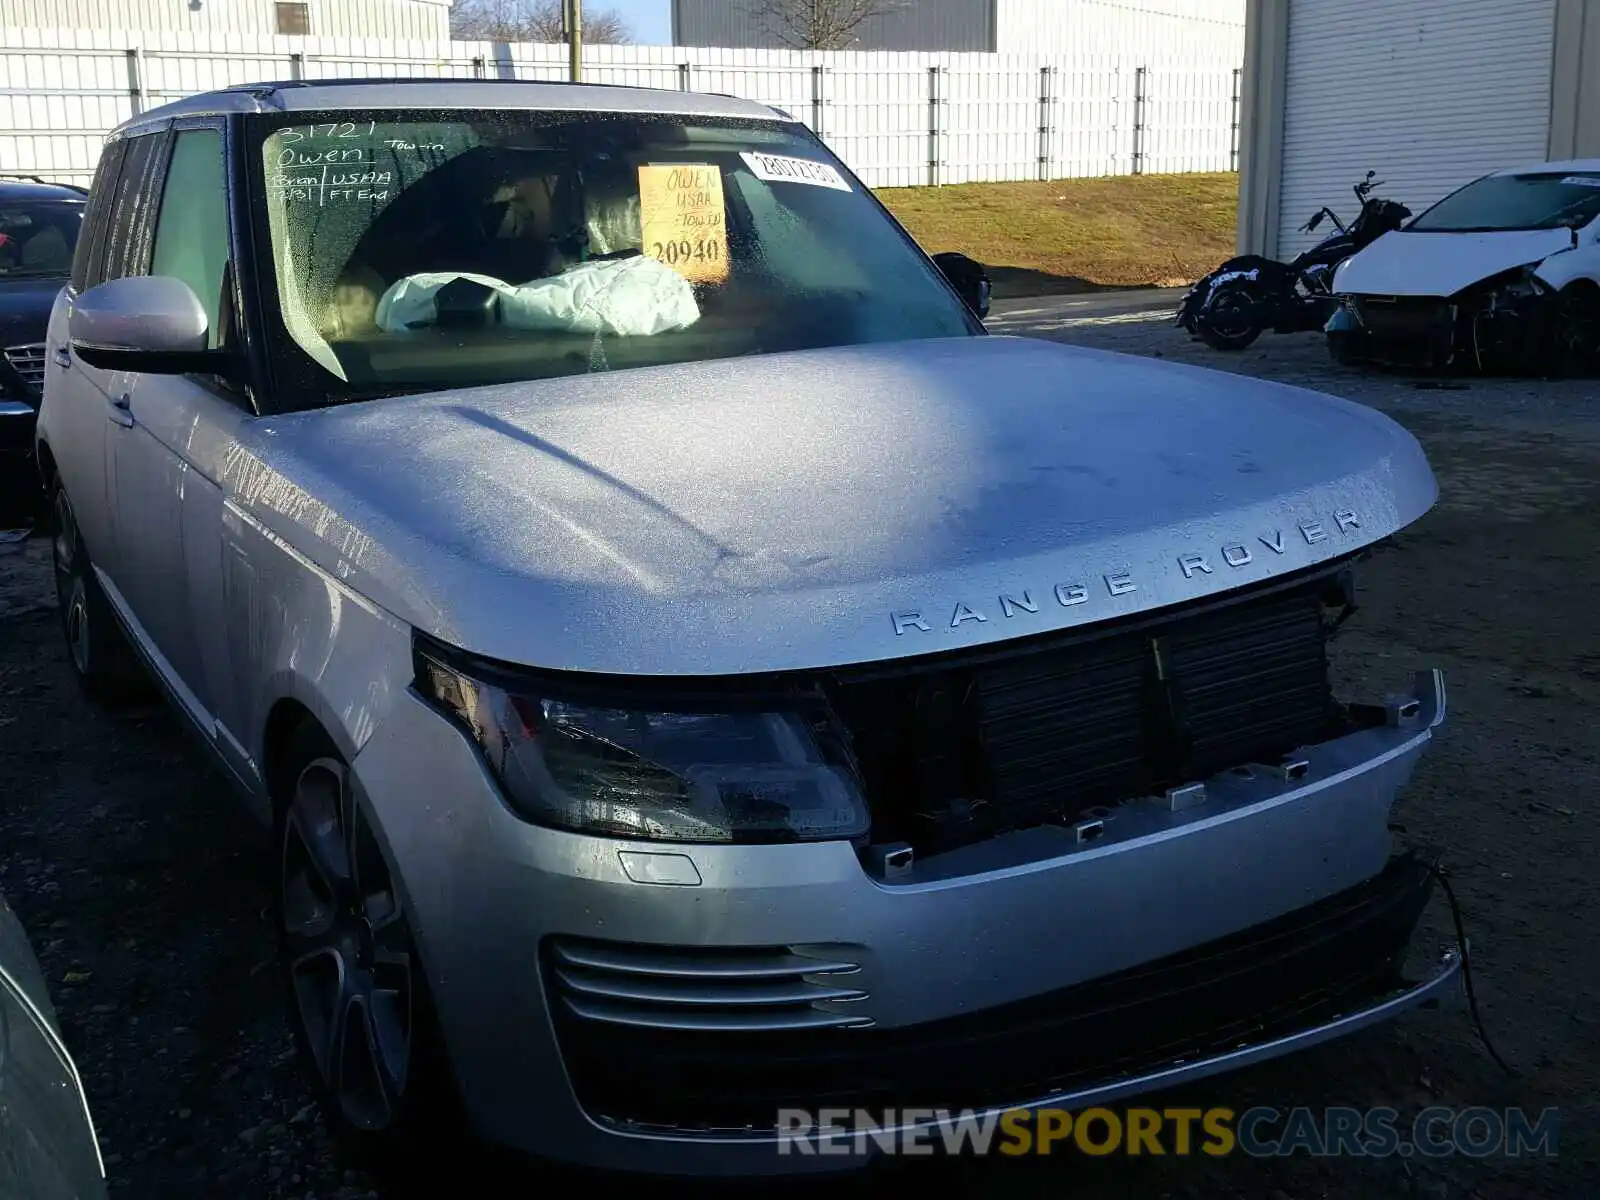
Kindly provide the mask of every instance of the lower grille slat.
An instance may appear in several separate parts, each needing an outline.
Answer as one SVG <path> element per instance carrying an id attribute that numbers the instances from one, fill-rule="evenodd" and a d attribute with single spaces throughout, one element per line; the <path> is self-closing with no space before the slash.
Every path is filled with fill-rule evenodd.
<path id="1" fill-rule="evenodd" d="M 600 944 L 557 941 L 553 950 L 559 960 L 577 966 L 637 976 L 656 976 L 698 979 L 740 979 L 783 978 L 808 974 L 850 973 L 860 969 L 856 963 L 808 957 L 791 953 L 761 951 L 745 954 L 723 951 L 706 954 L 676 952 L 671 950 L 653 952 L 647 947 L 629 947 L 624 951 Z"/>
<path id="2" fill-rule="evenodd" d="M 576 1016 L 605 1024 L 666 1031 L 705 1033 L 772 1033 L 820 1029 L 866 1027 L 872 1024 L 871 1019 L 811 1009 L 764 1011 L 759 1009 L 722 1014 L 687 1010 L 668 1011 L 652 1007 L 594 1002 L 569 996 L 565 998 L 566 1007 Z"/>
<path id="3" fill-rule="evenodd" d="M 820 1000 L 849 1000 L 862 998 L 863 993 L 851 989 L 818 987 L 800 980 L 746 983 L 675 979 L 647 981 L 579 969 L 557 968 L 556 978 L 573 993 L 591 997 L 648 1004 L 695 1007 L 759 1008 L 780 1005 L 806 1004 Z"/>

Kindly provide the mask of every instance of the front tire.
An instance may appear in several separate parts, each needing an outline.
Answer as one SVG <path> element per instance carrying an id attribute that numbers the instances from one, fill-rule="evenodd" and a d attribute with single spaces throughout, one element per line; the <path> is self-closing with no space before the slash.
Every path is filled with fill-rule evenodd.
<path id="1" fill-rule="evenodd" d="M 1600 363 L 1600 289 L 1582 285 L 1573 285 L 1563 290 L 1557 298 L 1551 329 L 1551 359 L 1557 378 L 1580 378 L 1593 374 Z"/>
<path id="2" fill-rule="evenodd" d="M 1260 302 L 1258 290 L 1248 283 L 1230 281 L 1216 289 L 1195 320 L 1195 332 L 1211 348 L 1221 351 L 1240 351 L 1254 343 L 1264 330 L 1259 320 Z"/>
<path id="3" fill-rule="evenodd" d="M 286 781 L 277 805 L 281 967 L 299 1054 L 328 1124 L 348 1154 L 390 1186 L 417 1185 L 432 1160 L 453 1155 L 466 1141 L 465 1118 L 443 1045 L 404 901 L 362 805 L 355 799 L 347 764 L 325 732 L 309 720 L 293 736 L 279 777 Z"/>
<path id="4" fill-rule="evenodd" d="M 120 708 L 139 702 L 149 696 L 149 681 L 135 655 L 97 579 L 64 488 L 57 484 L 52 493 L 52 558 L 59 616 L 70 663 L 81 688 L 92 701 L 106 708 Z"/>

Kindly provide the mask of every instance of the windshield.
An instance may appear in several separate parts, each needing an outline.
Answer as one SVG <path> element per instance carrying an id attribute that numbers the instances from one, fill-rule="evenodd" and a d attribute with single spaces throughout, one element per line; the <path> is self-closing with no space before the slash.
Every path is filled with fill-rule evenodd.
<path id="1" fill-rule="evenodd" d="M 67 277 L 70 273 L 84 207 L 81 202 L 66 200 L 0 201 L 0 279 Z"/>
<path id="2" fill-rule="evenodd" d="M 330 399 L 558 376 L 827 346 L 980 334 L 983 327 L 887 214 L 807 131 L 790 123 L 591 113 L 446 111 L 434 113 L 341 114 L 342 121 L 278 123 L 261 137 L 259 189 L 265 204 L 280 338 L 304 375 L 292 389 Z"/>
<path id="3" fill-rule="evenodd" d="M 1485 177 L 1460 189 L 1417 218 L 1408 229 L 1421 232 L 1485 232 L 1583 227 L 1600 215 L 1600 173 L 1568 172 L 1545 172 Z"/>

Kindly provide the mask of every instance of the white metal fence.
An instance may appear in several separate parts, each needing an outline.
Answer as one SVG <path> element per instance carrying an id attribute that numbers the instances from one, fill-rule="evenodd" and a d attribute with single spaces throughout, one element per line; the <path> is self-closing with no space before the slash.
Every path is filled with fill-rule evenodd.
<path id="1" fill-rule="evenodd" d="M 1011 55 L 769 51 L 619 46 L 585 47 L 585 81 L 733 94 L 779 107 L 808 123 L 870 187 L 1237 169 L 1240 74 L 1236 62 L 1198 55 L 1179 40 L 1164 51 L 1046 59 Z M 246 82 L 308 78 L 413 76 L 558 80 L 566 77 L 565 46 L 447 43 L 176 34 L 144 36 L 136 46 L 126 34 L 0 28 L 0 171 L 82 182 L 91 176 L 104 132 L 136 113 L 195 92 Z"/>

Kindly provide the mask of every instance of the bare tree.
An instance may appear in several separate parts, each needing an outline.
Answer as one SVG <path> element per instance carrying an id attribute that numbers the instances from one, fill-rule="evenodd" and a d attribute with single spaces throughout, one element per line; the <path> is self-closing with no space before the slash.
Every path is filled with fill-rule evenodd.
<path id="1" fill-rule="evenodd" d="M 906 7 L 906 0 L 748 0 L 752 12 L 778 37 L 788 46 L 795 49 L 828 50 L 846 49 L 857 43 L 859 28 L 872 18 L 887 15 Z"/>
<path id="2" fill-rule="evenodd" d="M 456 0 L 451 16 L 451 36 L 461 40 L 551 43 L 563 42 L 564 34 L 561 0 Z M 586 43 L 629 43 L 632 39 L 632 33 L 625 19 L 616 11 L 607 9 L 589 9 L 586 5 L 582 15 L 582 36 Z"/>

